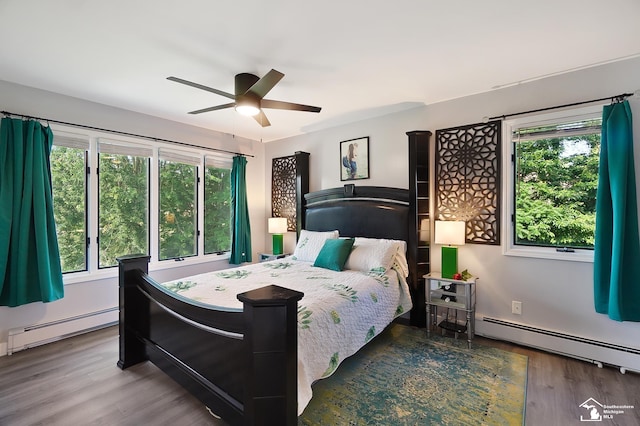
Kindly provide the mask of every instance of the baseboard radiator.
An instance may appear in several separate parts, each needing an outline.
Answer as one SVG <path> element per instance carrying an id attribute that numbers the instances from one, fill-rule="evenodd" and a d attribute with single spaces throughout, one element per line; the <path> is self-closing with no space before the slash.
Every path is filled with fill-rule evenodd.
<path id="1" fill-rule="evenodd" d="M 103 310 L 80 315 L 55 321 L 18 328 L 10 329 L 8 335 L 7 354 L 10 355 L 16 352 L 66 338 L 114 325 L 118 323 L 119 311 L 118 307 Z"/>
<path id="2" fill-rule="evenodd" d="M 619 368 L 623 374 L 627 371 L 633 371 L 640 374 L 640 349 L 581 337 L 547 329 L 540 328 L 518 323 L 487 317 L 483 317 L 482 321 L 477 323 L 477 334 L 485 337 L 508 341 L 530 347 L 575 358 L 594 363 L 600 367 L 604 365 L 610 365 Z"/>

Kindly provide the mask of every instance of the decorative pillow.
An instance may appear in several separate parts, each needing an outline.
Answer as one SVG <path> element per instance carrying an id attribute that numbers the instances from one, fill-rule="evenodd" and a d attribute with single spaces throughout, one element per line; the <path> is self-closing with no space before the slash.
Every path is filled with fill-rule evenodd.
<path id="1" fill-rule="evenodd" d="M 336 271 L 342 271 L 345 263 L 350 254 L 354 242 L 354 238 L 348 238 L 344 239 L 330 239 L 326 240 L 315 261 L 313 266 L 329 269 Z"/>
<path id="2" fill-rule="evenodd" d="M 311 262 L 314 262 L 327 239 L 337 239 L 339 235 L 338 230 L 332 231 L 322 232 L 303 230 L 301 232 L 292 258 L 296 260 Z"/>
<path id="3" fill-rule="evenodd" d="M 351 253 L 345 264 L 345 269 L 356 270 L 368 273 L 381 275 L 391 268 L 398 252 L 404 254 L 406 243 L 400 240 L 378 239 L 356 237 L 354 245 Z"/>

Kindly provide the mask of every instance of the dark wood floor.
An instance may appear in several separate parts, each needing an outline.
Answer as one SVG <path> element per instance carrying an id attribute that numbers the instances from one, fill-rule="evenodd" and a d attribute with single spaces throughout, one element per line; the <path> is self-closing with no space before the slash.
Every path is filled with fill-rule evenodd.
<path id="1" fill-rule="evenodd" d="M 116 367 L 118 355 L 118 329 L 112 327 L 0 358 L 0 425 L 16 426 L 27 425 L 224 425 L 212 417 L 201 404 L 150 363 L 139 364 L 123 372 Z M 632 373 L 622 374 L 615 368 L 599 368 L 592 364 L 502 342 L 478 338 L 475 344 L 486 344 L 529 356 L 526 414 L 526 424 L 535 426 L 585 424 L 580 421 L 580 416 L 587 418 L 587 411 L 578 406 L 590 398 L 607 405 L 633 405 L 634 407 L 603 421 L 604 425 L 640 425 L 640 375 Z"/>

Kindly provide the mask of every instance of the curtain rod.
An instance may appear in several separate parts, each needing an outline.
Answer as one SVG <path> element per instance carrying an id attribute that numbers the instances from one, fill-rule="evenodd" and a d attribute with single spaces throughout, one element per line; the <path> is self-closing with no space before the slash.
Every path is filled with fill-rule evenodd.
<path id="1" fill-rule="evenodd" d="M 142 135 L 120 131 L 90 126 L 86 125 L 67 122 L 51 119 L 20 114 L 4 111 L 0 111 L 0 113 L 8 117 L 11 116 L 19 117 L 41 121 L 71 126 L 91 130 L 101 131 L 118 135 L 142 138 L 159 142 L 163 142 L 196 148 L 203 149 L 230 154 L 250 157 L 254 157 L 254 155 L 247 154 L 220 149 L 201 146 L 178 141 Z"/>
<path id="2" fill-rule="evenodd" d="M 622 94 L 613 96 L 590 100 L 584 101 L 561 105 L 543 108 L 520 112 L 491 117 L 488 118 L 488 120 L 500 119 L 504 119 L 510 117 L 539 112 L 580 105 L 602 101 L 609 100 L 612 102 L 620 102 L 624 101 L 628 97 L 634 96 L 634 93 L 624 93 Z"/>

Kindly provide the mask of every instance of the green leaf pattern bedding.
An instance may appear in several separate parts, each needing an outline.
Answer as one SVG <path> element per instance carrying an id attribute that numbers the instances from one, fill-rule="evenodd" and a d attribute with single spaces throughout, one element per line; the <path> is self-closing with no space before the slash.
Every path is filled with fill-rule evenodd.
<path id="1" fill-rule="evenodd" d="M 273 284 L 303 292 L 304 296 L 298 305 L 298 414 L 302 413 L 312 396 L 312 383 L 333 373 L 344 359 L 352 355 L 380 332 L 396 317 L 408 311 L 412 306 L 405 274 L 397 268 L 388 270 L 384 275 L 348 270 L 340 272 L 314 267 L 311 263 L 286 258 L 269 262 L 259 263 L 228 270 L 212 272 L 165 283 L 164 287 L 181 295 L 210 305 L 242 309 L 242 303 L 236 299 L 236 294 Z"/>

